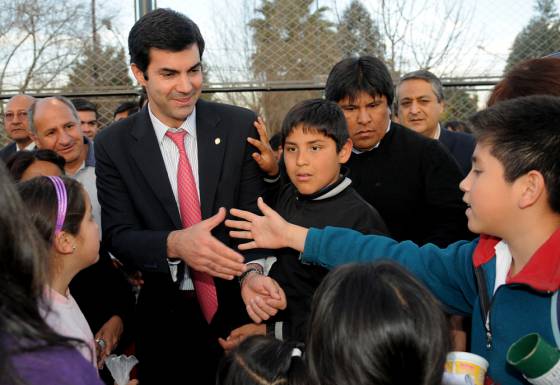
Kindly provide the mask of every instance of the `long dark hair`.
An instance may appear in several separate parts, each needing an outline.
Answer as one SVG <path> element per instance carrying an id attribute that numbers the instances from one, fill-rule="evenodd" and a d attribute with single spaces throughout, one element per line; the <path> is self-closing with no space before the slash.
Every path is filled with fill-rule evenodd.
<path id="1" fill-rule="evenodd" d="M 19 353 L 33 351 L 53 346 L 73 346 L 75 342 L 56 333 L 46 324 L 38 311 L 47 275 L 47 250 L 45 242 L 39 237 L 23 204 L 4 166 L 0 164 L 0 328 L 0 384 L 23 384 L 11 363 L 11 357 Z"/>
<path id="2" fill-rule="evenodd" d="M 268 336 L 257 335 L 248 337 L 224 357 L 218 369 L 216 381 L 216 385 L 294 385 L 303 384 L 306 377 L 299 343 L 288 341 L 284 342 Z M 293 354 L 296 348 L 297 354 Z"/>
<path id="3" fill-rule="evenodd" d="M 312 305 L 311 324 L 309 328 L 307 358 L 311 383 L 318 385 L 385 385 L 400 384 L 433 385 L 440 384 L 443 373 L 445 358 L 449 346 L 447 322 L 440 306 L 428 290 L 401 267 L 395 263 L 383 262 L 374 264 L 352 264 L 343 266 L 329 273 L 316 291 Z"/>

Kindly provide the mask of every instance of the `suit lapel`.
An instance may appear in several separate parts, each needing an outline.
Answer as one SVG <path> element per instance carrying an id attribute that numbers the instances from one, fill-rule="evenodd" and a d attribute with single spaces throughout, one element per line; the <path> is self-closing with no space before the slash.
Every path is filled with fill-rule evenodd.
<path id="1" fill-rule="evenodd" d="M 197 103 L 196 118 L 197 141 L 198 151 L 200 196 L 201 204 L 201 213 L 203 219 L 213 215 L 213 205 L 220 176 L 225 149 L 227 136 L 226 130 L 216 110 L 210 103 L 201 100 Z"/>
<path id="2" fill-rule="evenodd" d="M 136 114 L 136 120 L 131 128 L 132 144 L 130 149 L 132 156 L 140 171 L 146 179 L 153 192 L 171 219 L 176 228 L 182 228 L 180 216 L 177 205 L 169 181 L 162 155 L 157 140 L 153 126 L 150 119 L 147 107 L 144 107 L 142 111 Z"/>

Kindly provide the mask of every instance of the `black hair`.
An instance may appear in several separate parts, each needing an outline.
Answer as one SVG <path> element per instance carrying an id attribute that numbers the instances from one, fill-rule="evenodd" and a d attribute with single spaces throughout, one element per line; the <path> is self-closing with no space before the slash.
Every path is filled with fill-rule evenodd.
<path id="1" fill-rule="evenodd" d="M 429 291 L 403 268 L 392 261 L 372 264 L 349 264 L 331 271 L 324 279 L 314 295 L 308 334 L 307 357 L 310 380 L 313 385 L 367 385 L 371 384 L 382 385 L 402 384 L 433 385 L 441 383 L 446 355 L 449 347 L 448 325 L 441 306 Z"/>
<path id="2" fill-rule="evenodd" d="M 127 111 L 129 116 L 139 111 L 140 107 L 139 109 L 138 103 L 127 101 L 129 102 L 124 102 L 118 105 L 114 112 L 113 117 L 120 113 Z"/>
<path id="3" fill-rule="evenodd" d="M 45 243 L 38 235 L 34 227 L 30 225 L 31 220 L 4 166 L 0 163 L 0 305 L 0 384 L 23 384 L 22 380 L 11 362 L 11 358 L 19 353 L 36 351 L 56 346 L 75 347 L 76 341 L 59 335 L 48 326 L 40 314 L 39 307 L 42 302 L 42 296 L 47 280 L 47 248 Z"/>
<path id="4" fill-rule="evenodd" d="M 269 143 L 272 149 L 276 151 L 279 149 L 282 144 L 282 134 L 281 132 L 277 132 L 269 139 Z"/>
<path id="5" fill-rule="evenodd" d="M 44 241 L 50 246 L 53 240 L 56 222 L 58 205 L 58 200 L 55 187 L 52 181 L 47 177 L 37 177 L 27 181 L 19 183 L 17 187 L 21 197 L 30 214 L 31 219 Z M 62 230 L 70 234 L 75 235 L 79 233 L 81 223 L 85 215 L 86 209 L 85 191 L 82 185 L 77 181 L 71 178 L 62 176 L 62 179 L 66 189 L 67 195 L 67 209 Z"/>
<path id="6" fill-rule="evenodd" d="M 98 118 L 98 112 L 97 105 L 90 101 L 86 99 L 82 98 L 73 98 L 75 99 L 71 99 L 71 101 L 77 111 L 91 111 L 95 113 L 96 119 Z"/>
<path id="7" fill-rule="evenodd" d="M 547 191 L 550 208 L 556 213 L 560 212 L 560 98 L 552 96 L 532 95 L 503 101 L 477 113 L 470 119 L 477 142 L 491 145 L 490 153 L 501 162 L 504 168 L 504 178 L 510 183 L 532 170 L 536 170 L 543 175 Z"/>
<path id="8" fill-rule="evenodd" d="M 29 151 L 25 150 L 16 152 L 6 163 L 6 165 L 14 181 L 19 182 L 25 172 L 31 165 L 37 161 L 43 161 L 52 163 L 59 168 L 62 174 L 64 174 L 65 159 L 52 150 L 46 149 L 40 149 L 38 150 Z"/>
<path id="9" fill-rule="evenodd" d="M 146 71 L 149 64 L 149 54 L 150 48 L 155 48 L 173 52 L 178 52 L 188 48 L 193 44 L 197 44 L 201 60 L 203 54 L 205 45 L 204 40 L 197 25 L 188 17 L 178 12 L 168 9 L 162 8 L 149 12 L 137 21 L 132 28 L 128 37 L 128 45 L 131 64 L 135 64 L 144 74 L 144 76 L 147 80 Z"/>
<path id="10" fill-rule="evenodd" d="M 340 151 L 349 138 L 346 120 L 343 112 L 339 106 L 334 102 L 322 99 L 308 99 L 300 102 L 293 106 L 288 112 L 283 121 L 281 130 L 282 136 L 282 146 L 284 146 L 286 139 L 295 128 L 300 126 L 304 132 L 311 131 L 315 131 L 321 133 L 335 141 L 337 152 Z"/>
<path id="11" fill-rule="evenodd" d="M 301 355 L 302 345 L 288 341 L 284 342 L 269 336 L 254 335 L 245 339 L 222 359 L 217 372 L 216 385 L 292 385 L 303 384 L 306 377 L 304 364 Z M 298 349 L 295 356 L 294 349 Z"/>
<path id="12" fill-rule="evenodd" d="M 338 102 L 347 97 L 354 101 L 360 92 L 364 92 L 373 97 L 385 95 L 388 106 L 392 105 L 394 97 L 394 88 L 392 78 L 386 65 L 378 58 L 371 56 L 362 56 L 346 58 L 334 65 L 328 76 L 325 87 L 325 96 L 327 100 Z"/>
<path id="13" fill-rule="evenodd" d="M 450 120 L 446 122 L 445 122 L 443 126 L 447 129 L 451 131 L 459 132 L 472 133 L 472 131 L 468 122 L 459 120 Z"/>

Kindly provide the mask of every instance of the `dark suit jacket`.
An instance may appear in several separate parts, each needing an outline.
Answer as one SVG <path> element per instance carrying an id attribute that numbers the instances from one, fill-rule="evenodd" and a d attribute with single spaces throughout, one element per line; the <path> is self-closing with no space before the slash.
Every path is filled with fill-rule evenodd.
<path id="1" fill-rule="evenodd" d="M 12 142 L 8 144 L 0 150 L 0 159 L 1 159 L 5 162 L 14 154 L 17 152 L 17 146 L 15 141 L 12 141 Z"/>
<path id="2" fill-rule="evenodd" d="M 466 133 L 450 131 L 441 127 L 439 141 L 445 145 L 445 146 L 453 156 L 459 165 L 465 177 L 468 174 L 471 168 L 472 156 L 476 143 L 475 138 L 471 135 Z"/>
<path id="3" fill-rule="evenodd" d="M 147 107 L 142 111 L 112 125 L 100 133 L 95 139 L 96 170 L 98 195 L 102 210 L 103 239 L 110 251 L 125 263 L 144 272 L 145 283 L 141 295 L 151 296 L 154 301 L 168 294 L 170 290 L 179 290 L 172 283 L 167 261 L 166 240 L 170 232 L 182 228 L 180 216 Z M 250 154 L 256 150 L 246 141 L 248 136 L 258 137 L 253 124 L 256 118 L 255 113 L 242 108 L 198 100 L 196 114 L 201 212 L 203 219 L 213 216 L 220 207 L 245 209 L 257 212 L 256 198 L 264 192 L 263 175 Z M 218 297 L 219 307 L 211 325 L 224 335 L 247 319 L 241 300 L 237 280 L 229 281 L 215 279 Z M 212 232 L 218 239 L 234 247 L 223 224 Z"/>

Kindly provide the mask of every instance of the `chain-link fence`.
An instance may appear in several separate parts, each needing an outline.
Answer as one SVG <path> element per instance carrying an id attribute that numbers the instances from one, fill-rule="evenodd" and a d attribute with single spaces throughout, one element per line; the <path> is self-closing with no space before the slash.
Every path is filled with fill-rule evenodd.
<path id="1" fill-rule="evenodd" d="M 210 97 L 250 108 L 263 115 L 272 131 L 277 131 L 286 110 L 298 100 L 321 95 L 321 90 L 331 66 L 346 55 L 371 54 L 383 58 L 396 80 L 403 73 L 421 68 L 429 69 L 441 78 L 446 86 L 447 108 L 445 119 L 463 119 L 484 105 L 488 92 L 504 71 L 525 58 L 538 57 L 560 49 L 560 20 L 558 14 L 559 0 L 353 0 L 209 0 L 205 2 L 157 0 L 158 7 L 170 7 L 188 15 L 199 25 L 207 43 L 204 59 L 206 82 Z M 55 0 L 0 0 L 0 95 L 3 99 L 20 92 L 41 95 L 58 94 L 86 96 L 99 105 L 103 125 L 111 122 L 115 107 L 122 101 L 131 100 L 138 89 L 128 69 L 126 46 L 127 33 L 134 22 L 134 0 L 72 0 L 68 3 Z"/>

